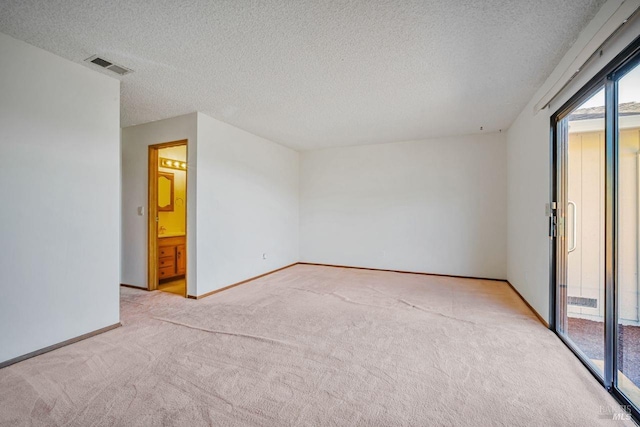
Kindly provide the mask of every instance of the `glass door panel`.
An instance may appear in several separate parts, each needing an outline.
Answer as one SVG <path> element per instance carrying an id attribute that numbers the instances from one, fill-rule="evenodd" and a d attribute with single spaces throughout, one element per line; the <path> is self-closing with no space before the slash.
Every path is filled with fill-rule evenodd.
<path id="1" fill-rule="evenodd" d="M 617 387 L 635 404 L 640 406 L 640 277 L 639 273 L 640 261 L 639 245 L 640 241 L 640 132 L 640 67 L 636 66 L 618 81 L 618 204 L 617 245 L 618 249 L 617 266 L 617 357 Z"/>
<path id="2" fill-rule="evenodd" d="M 563 119 L 561 140 L 564 144 L 566 174 L 563 198 L 564 226 L 564 246 L 562 250 L 566 253 L 565 280 L 559 281 L 566 284 L 559 293 L 560 311 L 559 332 L 571 343 L 582 357 L 599 375 L 603 377 L 605 352 L 604 327 L 604 314 L 605 276 L 604 271 L 605 239 L 605 94 L 602 88 Z"/>
<path id="3" fill-rule="evenodd" d="M 640 37 L 552 116 L 554 126 L 553 153 L 554 169 L 553 198 L 548 210 L 550 217 L 550 234 L 553 238 L 553 258 L 555 310 L 552 317 L 553 329 L 623 406 L 625 411 L 640 421 L 640 99 Z"/>

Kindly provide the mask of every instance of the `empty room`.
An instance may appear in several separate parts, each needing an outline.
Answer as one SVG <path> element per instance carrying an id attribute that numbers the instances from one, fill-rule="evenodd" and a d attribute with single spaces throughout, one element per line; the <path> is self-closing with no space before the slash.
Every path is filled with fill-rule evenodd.
<path id="1" fill-rule="evenodd" d="M 439 1 L 365 0 L 187 0 L 183 1 L 7 0 L 0 1 L 0 272 L 0 426 L 635 426 L 640 419 L 640 0 Z"/>

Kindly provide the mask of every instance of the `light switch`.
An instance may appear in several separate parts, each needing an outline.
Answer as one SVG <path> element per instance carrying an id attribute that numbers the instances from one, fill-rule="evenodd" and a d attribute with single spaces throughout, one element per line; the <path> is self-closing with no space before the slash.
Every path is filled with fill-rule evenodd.
<path id="1" fill-rule="evenodd" d="M 140 206 L 137 208 L 138 214 L 139 216 L 143 216 L 144 214 L 144 206 Z"/>

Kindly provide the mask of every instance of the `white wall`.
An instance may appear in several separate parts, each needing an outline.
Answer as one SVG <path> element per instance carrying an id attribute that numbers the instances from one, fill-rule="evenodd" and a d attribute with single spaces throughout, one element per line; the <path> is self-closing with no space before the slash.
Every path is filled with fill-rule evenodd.
<path id="1" fill-rule="evenodd" d="M 108 77 L 0 33 L 0 198 L 0 240 L 3 246 L 0 263 L 0 363 L 11 359 L 119 322 L 118 250 L 119 246 L 119 81 Z"/>
<path id="2" fill-rule="evenodd" d="M 410 142 L 328 149 L 301 153 L 300 240 L 301 261 L 306 262 L 503 279 L 506 274 L 506 151 L 504 135 L 496 133 Z"/>
<path id="3" fill-rule="evenodd" d="M 548 320 L 550 308 L 549 304 L 550 282 L 548 220 L 545 216 L 545 204 L 550 201 L 550 175 L 551 171 L 550 142 L 550 118 L 560 107 L 640 33 L 639 21 L 625 25 L 626 30 L 613 39 L 602 55 L 594 58 L 552 103 L 550 107 L 539 112 L 534 112 L 534 106 L 555 82 L 554 78 L 560 75 L 563 68 L 575 58 L 577 54 L 601 28 L 603 23 L 620 1 L 614 0 L 606 3 L 596 17 L 583 31 L 574 45 L 548 79 L 520 114 L 507 133 L 508 189 L 508 265 L 507 278 L 512 284 L 543 318 Z"/>
<path id="4" fill-rule="evenodd" d="M 224 123 L 198 112 L 198 156 L 197 219 L 198 239 L 197 243 L 198 295 L 203 294 L 290 264 L 298 262 L 298 175 L 299 157 L 297 152 Z M 261 257 L 266 252 L 266 260 Z"/>
<path id="5" fill-rule="evenodd" d="M 545 205 L 550 199 L 550 157 L 549 124 L 550 116 L 546 110 L 536 115 L 532 115 L 534 101 L 532 101 L 514 123 L 507 133 L 508 195 L 508 262 L 507 279 L 540 315 L 548 321 L 549 307 L 549 252 L 548 219 L 545 215 Z"/>
<path id="6" fill-rule="evenodd" d="M 147 247 L 148 231 L 147 227 L 148 201 L 148 146 L 161 143 L 187 139 L 187 163 L 187 282 L 189 295 L 196 295 L 197 285 L 196 257 L 191 255 L 196 254 L 196 197 L 197 161 L 197 114 L 193 113 L 173 118 L 125 128 L 122 131 L 122 168 L 121 172 L 122 186 L 122 212 L 121 263 L 121 283 L 143 288 L 147 288 Z M 138 215 L 138 206 L 144 206 L 144 215 Z"/>

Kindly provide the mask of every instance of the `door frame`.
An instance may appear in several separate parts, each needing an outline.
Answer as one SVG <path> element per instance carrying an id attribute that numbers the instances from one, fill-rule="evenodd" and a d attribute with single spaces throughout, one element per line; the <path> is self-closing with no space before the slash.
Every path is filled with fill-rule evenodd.
<path id="1" fill-rule="evenodd" d="M 566 241 L 567 233 L 567 212 L 568 200 L 567 196 L 568 178 L 568 148 L 564 141 L 568 142 L 568 129 L 564 120 L 572 111 L 598 92 L 604 88 L 606 101 L 608 90 L 606 86 L 606 78 L 598 75 L 584 87 L 555 113 L 551 116 L 552 158 L 553 163 L 552 172 L 552 198 L 555 208 L 552 216 L 551 235 L 551 247 L 553 255 L 551 276 L 552 280 L 550 328 L 576 355 L 583 364 L 604 387 L 608 383 L 607 372 L 609 372 L 607 352 L 608 346 L 605 338 L 605 366 L 601 375 L 594 367 L 587 356 L 567 337 L 560 332 L 561 328 L 567 325 L 560 324 L 562 320 L 560 315 L 561 305 L 566 298 L 567 280 L 567 266 L 568 246 Z M 605 217 L 604 222 L 605 236 L 610 235 L 610 227 L 612 219 L 610 208 L 610 203 L 613 199 L 609 192 L 611 188 L 610 163 L 611 157 L 609 149 L 610 141 L 608 134 L 609 128 L 608 115 L 605 111 L 605 132 L 606 138 L 604 151 L 605 163 Z M 606 291 L 610 288 L 609 267 L 609 260 L 614 258 L 606 238 L 605 243 L 605 281 L 605 320 L 610 310 L 608 303 L 611 299 Z"/>
<path id="2" fill-rule="evenodd" d="M 618 225 L 617 221 L 618 209 L 618 136 L 617 128 L 618 106 L 618 80 L 630 70 L 640 64 L 640 37 L 638 37 L 619 54 L 550 117 L 551 178 L 550 201 L 551 212 L 549 229 L 550 241 L 550 318 L 549 327 L 578 358 L 592 374 L 616 399 L 620 404 L 626 406 L 636 421 L 640 420 L 639 404 L 630 401 L 617 387 L 618 325 L 617 277 Z M 558 295 L 566 285 L 566 263 L 565 218 L 567 166 L 566 155 L 560 134 L 564 131 L 562 120 L 574 109 L 604 87 L 605 93 L 605 244 L 604 281 L 605 285 L 604 344 L 604 368 L 602 376 L 596 372 L 580 349 L 575 346 L 558 331 L 560 302 Z"/>
<path id="3" fill-rule="evenodd" d="M 188 147 L 188 139 L 179 140 L 156 144 L 148 146 L 148 214 L 147 227 L 148 231 L 147 258 L 147 289 L 150 291 L 157 290 L 159 281 L 158 276 L 158 218 L 159 213 L 157 200 L 158 194 L 158 172 L 159 157 L 158 153 L 160 149 L 179 146 L 185 146 L 187 152 L 186 157 L 188 159 L 189 148 Z M 189 163 L 187 160 L 187 166 L 185 182 L 185 247 L 188 247 L 188 203 L 189 198 L 188 185 L 188 177 Z M 188 294 L 188 270 L 185 274 L 185 292 L 184 297 L 186 298 Z M 189 255 L 187 249 L 187 261 Z"/>

